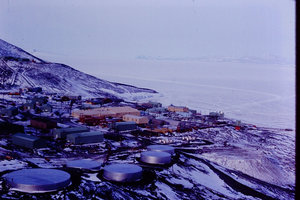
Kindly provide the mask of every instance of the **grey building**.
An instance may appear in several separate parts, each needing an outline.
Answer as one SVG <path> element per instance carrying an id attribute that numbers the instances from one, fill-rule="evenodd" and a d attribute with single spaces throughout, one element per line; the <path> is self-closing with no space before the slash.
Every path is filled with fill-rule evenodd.
<path id="1" fill-rule="evenodd" d="M 85 132 L 89 131 L 89 128 L 85 127 L 68 127 L 70 128 L 66 128 L 54 129 L 53 132 L 53 137 L 57 139 L 58 138 L 67 138 L 65 137 L 69 134 L 76 133 Z"/>
<path id="2" fill-rule="evenodd" d="M 23 105 L 24 110 L 28 110 L 33 109 L 35 108 L 35 104 L 30 102 L 26 103 Z"/>
<path id="3" fill-rule="evenodd" d="M 7 108 L 3 108 L 1 109 L 0 107 L 0 115 L 5 116 L 11 117 L 16 115 L 18 114 L 18 110 L 17 108 L 13 106 L 14 107 Z"/>
<path id="4" fill-rule="evenodd" d="M 166 108 L 162 107 L 155 107 L 145 110 L 149 113 L 162 113 L 166 112 Z"/>
<path id="5" fill-rule="evenodd" d="M 42 92 L 42 88 L 40 87 L 31 87 L 33 88 L 28 88 L 29 93 L 30 92 L 41 93 Z"/>
<path id="6" fill-rule="evenodd" d="M 220 111 L 218 112 L 210 112 L 209 115 L 210 117 L 223 118 L 224 118 L 224 113 Z"/>
<path id="7" fill-rule="evenodd" d="M 111 125 L 111 128 L 117 131 L 125 131 L 136 130 L 137 128 L 137 124 L 135 122 L 129 121 L 127 122 L 116 122 Z"/>
<path id="8" fill-rule="evenodd" d="M 45 104 L 40 107 L 43 113 L 44 112 L 52 112 L 52 106 L 48 104 Z"/>
<path id="9" fill-rule="evenodd" d="M 67 141 L 68 141 L 74 144 L 84 144 L 95 143 L 102 142 L 103 140 L 103 133 L 98 131 L 93 131 L 95 132 L 86 132 L 78 133 L 68 134 L 67 137 Z"/>
<path id="10" fill-rule="evenodd" d="M 150 104 L 155 108 L 163 107 L 162 106 L 162 104 L 158 102 L 155 102 L 149 101 L 149 105 Z"/>
<path id="11" fill-rule="evenodd" d="M 12 136 L 12 142 L 13 144 L 27 148 L 32 148 L 30 149 L 37 148 L 42 148 L 46 147 L 46 141 L 43 140 L 38 137 L 33 136 L 21 133 L 17 133 Z"/>

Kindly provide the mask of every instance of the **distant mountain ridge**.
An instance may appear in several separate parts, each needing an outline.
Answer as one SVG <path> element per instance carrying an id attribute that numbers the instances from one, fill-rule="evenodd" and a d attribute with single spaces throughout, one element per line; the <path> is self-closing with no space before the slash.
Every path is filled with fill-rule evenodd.
<path id="1" fill-rule="evenodd" d="M 139 88 L 134 86 L 106 81 L 76 70 L 69 66 L 63 64 L 47 62 L 28 53 L 22 49 L 6 42 L 0 39 L 0 86 L 3 88 L 36 87 L 42 87 L 45 91 L 53 93 L 66 93 L 86 96 L 109 97 L 118 97 L 119 95 L 124 96 L 132 94 L 143 93 L 149 94 L 157 92 L 153 90 L 144 88 Z"/>
<path id="2" fill-rule="evenodd" d="M 266 64 L 277 64 L 290 65 L 294 65 L 295 63 L 296 62 L 279 57 L 280 56 L 271 55 L 263 57 L 247 56 L 249 57 L 243 56 L 245 57 L 232 57 L 212 56 L 192 57 L 164 57 L 160 56 L 156 57 L 140 55 L 136 57 L 136 59 L 143 60 L 147 60 L 168 61 L 190 61 L 211 62 L 228 62 L 245 63 Z"/>

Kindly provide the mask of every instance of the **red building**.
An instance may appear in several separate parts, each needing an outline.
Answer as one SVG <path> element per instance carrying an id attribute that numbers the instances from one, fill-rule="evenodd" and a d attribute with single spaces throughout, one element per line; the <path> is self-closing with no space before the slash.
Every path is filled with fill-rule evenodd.
<path id="1" fill-rule="evenodd" d="M 31 119 L 30 121 L 30 125 L 35 128 L 42 129 L 49 129 L 56 128 L 57 126 L 57 122 L 47 119 L 40 119 L 36 118 L 38 119 Z"/>

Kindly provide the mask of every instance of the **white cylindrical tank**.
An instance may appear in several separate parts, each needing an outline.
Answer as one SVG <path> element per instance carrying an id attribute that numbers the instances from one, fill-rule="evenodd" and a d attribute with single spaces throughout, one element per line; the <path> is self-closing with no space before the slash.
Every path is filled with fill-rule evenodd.
<path id="1" fill-rule="evenodd" d="M 134 182 L 140 180 L 142 177 L 142 169 L 140 166 L 132 164 L 112 164 L 104 167 L 103 176 L 106 180 L 114 181 L 119 182 Z"/>
<path id="2" fill-rule="evenodd" d="M 173 155 L 175 150 L 174 147 L 173 147 L 169 145 L 149 145 L 151 146 L 147 146 L 147 150 L 150 151 L 166 152 L 171 154 L 172 155 Z"/>
<path id="3" fill-rule="evenodd" d="M 166 152 L 152 151 L 141 152 L 140 162 L 141 161 L 145 163 L 152 164 L 158 164 L 160 165 L 165 164 L 169 164 L 171 161 L 171 154 Z"/>
<path id="4" fill-rule="evenodd" d="M 68 161 L 67 160 L 66 165 L 68 168 L 72 168 L 86 170 L 96 170 L 100 169 L 100 168 L 102 164 L 102 162 L 100 162 L 88 159 L 79 159 L 81 160 L 76 160 Z"/>
<path id="5" fill-rule="evenodd" d="M 42 169 L 36 168 L 38 169 L 24 169 L 11 172 L 3 176 L 7 183 L 9 187 L 13 190 L 29 193 L 39 193 L 50 192 L 58 190 L 63 188 L 67 186 L 71 183 L 71 178 L 70 174 L 66 172 L 61 170 L 51 169 Z"/>

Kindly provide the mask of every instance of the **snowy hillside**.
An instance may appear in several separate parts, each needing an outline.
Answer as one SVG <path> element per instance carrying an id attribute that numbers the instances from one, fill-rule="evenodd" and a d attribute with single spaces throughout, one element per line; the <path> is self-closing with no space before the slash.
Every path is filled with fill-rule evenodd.
<path id="1" fill-rule="evenodd" d="M 95 96 L 108 97 L 114 96 L 132 99 L 133 98 L 138 95 L 142 96 L 149 95 L 156 93 L 154 90 L 139 88 L 133 86 L 110 82 L 97 78 L 74 69 L 66 65 L 56 63 L 46 62 L 28 53 L 23 50 L 8 43 L 0 39 L 0 73 L 1 85 L 7 87 L 5 88 L 42 87 L 46 92 L 64 93 L 88 96 Z"/>
<path id="2" fill-rule="evenodd" d="M 3 40 L 0 39 L 0 55 L 2 58 L 5 57 L 21 58 L 25 59 L 34 60 L 36 62 L 44 62 L 44 61 L 28 53 L 20 48 L 17 47 L 8 43 Z"/>

